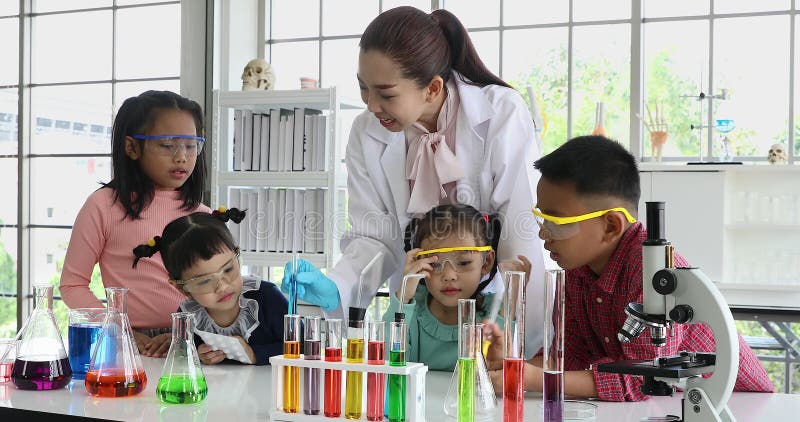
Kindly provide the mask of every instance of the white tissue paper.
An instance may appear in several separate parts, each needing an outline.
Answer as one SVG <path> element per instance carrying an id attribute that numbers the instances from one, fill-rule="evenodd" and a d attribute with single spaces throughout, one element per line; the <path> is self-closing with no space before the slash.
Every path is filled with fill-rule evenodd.
<path id="1" fill-rule="evenodd" d="M 226 336 L 208 332 L 196 330 L 195 333 L 201 337 L 203 341 L 215 350 L 220 350 L 224 352 L 227 358 L 236 360 L 248 364 L 254 363 L 249 358 L 242 345 L 238 339 L 234 337 Z"/>

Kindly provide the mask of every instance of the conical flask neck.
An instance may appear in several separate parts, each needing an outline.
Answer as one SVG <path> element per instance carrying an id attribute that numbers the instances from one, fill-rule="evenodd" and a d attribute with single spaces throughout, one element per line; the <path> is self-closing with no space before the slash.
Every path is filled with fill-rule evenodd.
<path id="1" fill-rule="evenodd" d="M 173 341 L 182 340 L 193 342 L 194 320 L 194 314 L 186 312 L 172 313 L 172 337 Z"/>
<path id="2" fill-rule="evenodd" d="M 124 314 L 127 314 L 127 298 L 128 288 L 106 288 L 106 292 L 108 305 L 108 310 L 113 311 Z"/>
<path id="3" fill-rule="evenodd" d="M 35 310 L 46 311 L 52 311 L 53 305 L 53 285 L 34 285 L 34 292 Z"/>

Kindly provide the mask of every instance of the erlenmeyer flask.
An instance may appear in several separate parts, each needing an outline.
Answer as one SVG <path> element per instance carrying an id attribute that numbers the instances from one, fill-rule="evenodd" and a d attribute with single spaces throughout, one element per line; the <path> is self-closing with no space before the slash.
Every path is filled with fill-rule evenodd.
<path id="1" fill-rule="evenodd" d="M 495 392 L 488 371 L 484 356 L 482 352 L 483 328 L 483 323 L 475 323 L 476 366 L 475 369 L 474 412 L 474 421 L 491 421 L 495 420 L 498 406 Z M 450 417 L 457 418 L 458 406 L 458 398 L 459 362 L 457 362 L 454 371 L 444 404 L 445 414 Z"/>
<path id="2" fill-rule="evenodd" d="M 163 369 L 157 388 L 157 394 L 162 403 L 179 404 L 189 404 L 201 402 L 206 398 L 208 390 L 207 385 L 200 363 L 193 339 L 195 322 L 193 313 L 187 312 L 172 313 L 172 339 Z"/>
<path id="3" fill-rule="evenodd" d="M 144 390 L 147 379 L 135 341 L 127 314 L 127 288 L 105 288 L 108 302 L 107 313 L 92 354 L 91 362 L 84 381 L 87 391 L 92 395 L 102 397 L 124 397 L 137 394 Z"/>
<path id="4" fill-rule="evenodd" d="M 66 351 L 52 310 L 53 290 L 53 285 L 34 285 L 35 309 L 18 335 L 19 340 L 17 352 L 11 375 L 12 382 L 20 389 L 27 390 L 51 390 L 63 388 L 71 381 L 72 373 Z"/>

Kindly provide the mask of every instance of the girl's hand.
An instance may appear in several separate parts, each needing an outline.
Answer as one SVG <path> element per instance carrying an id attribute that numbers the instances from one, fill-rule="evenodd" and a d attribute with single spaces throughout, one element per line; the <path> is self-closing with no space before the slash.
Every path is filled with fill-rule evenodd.
<path id="1" fill-rule="evenodd" d="M 146 356 L 161 358 L 166 357 L 171 341 L 171 333 L 165 333 L 156 336 L 151 339 L 149 343 L 144 346 L 144 350 L 143 355 Z"/>
<path id="2" fill-rule="evenodd" d="M 244 338 L 240 336 L 235 336 L 235 338 L 239 341 L 246 353 L 252 364 L 256 364 L 256 357 L 253 350 Z"/>
<path id="3" fill-rule="evenodd" d="M 133 329 L 134 340 L 140 354 L 145 355 L 146 348 L 147 344 L 149 344 L 152 339 L 148 336 Z"/>
<path id="4" fill-rule="evenodd" d="M 406 260 L 403 271 L 403 275 L 414 274 L 423 274 L 428 278 L 433 270 L 430 264 L 439 258 L 435 256 L 425 257 L 421 259 L 416 259 L 417 253 L 423 250 L 419 248 L 415 248 L 407 252 Z M 404 301 L 403 304 L 409 303 L 413 297 L 419 283 L 420 279 L 415 277 L 407 279 L 405 292 L 400 292 L 399 289 L 396 293 L 398 300 L 401 300 L 400 294 L 403 294 Z"/>
<path id="5" fill-rule="evenodd" d="M 198 356 L 202 364 L 211 365 L 216 364 L 224 360 L 226 356 L 224 352 L 220 350 L 215 350 L 207 344 L 202 344 L 197 347 Z"/>
<path id="6" fill-rule="evenodd" d="M 520 271 L 525 272 L 526 276 L 526 287 L 528 282 L 531 278 L 531 272 L 532 266 L 530 261 L 523 255 L 518 255 L 517 257 L 520 261 L 514 260 L 504 260 L 498 264 L 498 268 L 501 274 L 506 271 Z"/>
<path id="7" fill-rule="evenodd" d="M 504 332 L 496 323 L 486 320 L 488 321 L 484 321 L 484 338 L 491 341 L 488 351 L 485 357 L 487 369 L 491 371 L 496 370 L 500 370 L 502 373 L 503 363 L 503 344 Z"/>

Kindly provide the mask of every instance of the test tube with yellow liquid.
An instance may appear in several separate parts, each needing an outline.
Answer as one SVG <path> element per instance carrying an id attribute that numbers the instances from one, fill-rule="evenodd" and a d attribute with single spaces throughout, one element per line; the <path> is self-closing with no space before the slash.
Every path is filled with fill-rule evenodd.
<path id="1" fill-rule="evenodd" d="M 293 366 L 285 366 L 283 376 L 283 411 L 287 413 L 298 413 L 299 409 L 300 383 L 300 368 Z M 299 359 L 300 355 L 300 316 L 295 314 L 289 314 L 284 316 L 284 358 L 291 359 Z"/>
<path id="2" fill-rule="evenodd" d="M 366 308 L 350 307 L 347 332 L 346 349 L 346 362 L 351 363 L 364 363 L 364 320 Z M 361 419 L 362 414 L 363 372 L 359 371 L 347 371 L 346 380 L 345 407 L 345 418 L 354 420 Z"/>

